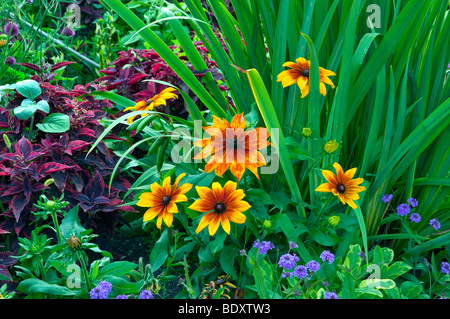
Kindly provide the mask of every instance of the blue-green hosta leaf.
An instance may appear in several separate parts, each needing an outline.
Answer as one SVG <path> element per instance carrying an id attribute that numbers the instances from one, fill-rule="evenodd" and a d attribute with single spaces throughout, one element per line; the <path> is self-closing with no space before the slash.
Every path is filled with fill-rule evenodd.
<path id="1" fill-rule="evenodd" d="M 23 96 L 31 100 L 33 100 L 42 93 L 41 89 L 38 82 L 33 80 L 28 79 L 16 83 L 15 87 L 18 93 L 19 93 Z"/>
<path id="2" fill-rule="evenodd" d="M 29 99 L 26 99 L 22 101 L 21 105 L 15 108 L 14 111 L 14 115 L 21 120 L 27 120 L 38 110 L 37 106 L 34 101 L 33 101 Z"/>
<path id="3" fill-rule="evenodd" d="M 70 117 L 65 114 L 57 113 L 53 113 L 44 118 L 42 122 L 35 125 L 42 131 L 48 133 L 62 133 L 68 131 L 70 128 Z"/>
<path id="4" fill-rule="evenodd" d="M 48 102 L 44 100 L 42 100 L 36 103 L 37 107 L 37 109 L 43 112 L 48 114 L 50 110 Z"/>

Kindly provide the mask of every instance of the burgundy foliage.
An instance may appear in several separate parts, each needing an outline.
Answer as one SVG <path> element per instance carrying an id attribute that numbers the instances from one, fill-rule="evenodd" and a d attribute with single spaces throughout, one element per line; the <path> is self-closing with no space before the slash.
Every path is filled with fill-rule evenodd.
<path id="1" fill-rule="evenodd" d="M 34 218 L 31 212 L 37 210 L 33 205 L 43 193 L 49 198 L 65 195 L 64 199 L 70 203 L 66 208 L 68 210 L 75 205 L 80 204 L 80 217 L 86 228 L 93 228 L 95 232 L 112 231 L 118 221 L 125 222 L 120 211 L 135 211 L 131 206 L 117 207 L 122 202 L 121 197 L 131 186 L 130 182 L 120 175 L 120 171 L 116 174 L 111 189 L 104 186 L 104 179 L 108 180 L 119 158 L 108 149 L 103 141 L 87 156 L 87 152 L 103 131 L 103 127 L 98 120 L 102 118 L 115 118 L 105 111 L 113 107 L 109 100 L 100 100 L 90 96 L 81 96 L 90 92 L 106 89 L 102 84 L 77 85 L 71 90 L 50 83 L 55 70 L 71 63 L 68 62 L 63 62 L 50 66 L 42 68 L 28 63 L 23 65 L 38 72 L 32 78 L 40 83 L 42 93 L 37 99 L 45 99 L 50 104 L 50 113 L 63 113 L 69 116 L 71 124 L 70 130 L 62 134 L 48 134 L 38 130 L 35 138 L 31 141 L 27 138 L 31 120 L 21 121 L 10 112 L 25 99 L 16 92 L 5 107 L 0 109 L 0 135 L 6 135 L 12 144 L 10 151 L 2 138 L 0 138 L 0 201 L 2 208 L 0 220 L 0 234 L 8 233 L 23 236 L 29 233 Z M 38 124 L 46 115 L 37 110 L 34 120 Z M 118 129 L 105 138 L 120 139 L 117 135 Z M 52 179 L 52 183 L 47 182 Z"/>

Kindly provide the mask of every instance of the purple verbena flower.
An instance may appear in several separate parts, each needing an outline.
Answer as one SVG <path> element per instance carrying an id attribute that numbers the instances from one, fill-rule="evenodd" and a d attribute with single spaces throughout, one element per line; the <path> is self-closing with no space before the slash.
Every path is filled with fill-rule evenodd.
<path id="1" fill-rule="evenodd" d="M 432 227 L 437 230 L 441 227 L 441 225 L 438 220 L 439 219 L 431 219 L 429 223 L 431 226 Z"/>
<path id="2" fill-rule="evenodd" d="M 298 246 L 295 242 L 291 241 L 289 241 L 289 245 L 290 249 L 294 249 L 299 247 Z"/>
<path id="3" fill-rule="evenodd" d="M 362 251 L 357 254 L 363 259 L 366 257 L 365 253 Z"/>
<path id="4" fill-rule="evenodd" d="M 292 278 L 293 276 L 293 272 L 284 272 L 283 270 L 283 273 L 281 275 L 282 278 L 286 278 L 287 277 Z"/>
<path id="5" fill-rule="evenodd" d="M 7 65 L 12 66 L 10 65 L 14 65 L 16 64 L 16 60 L 13 56 L 9 56 L 5 58 L 4 63 Z"/>
<path id="6" fill-rule="evenodd" d="M 108 299 L 108 296 L 109 292 L 102 287 L 101 286 L 97 286 L 91 290 L 90 293 L 90 298 L 93 299 Z"/>
<path id="7" fill-rule="evenodd" d="M 339 299 L 336 293 L 334 292 L 325 292 L 325 299 Z"/>
<path id="8" fill-rule="evenodd" d="M 127 299 L 129 298 L 125 295 L 118 295 L 118 297 L 117 295 L 115 299 Z"/>
<path id="9" fill-rule="evenodd" d="M 317 261 L 313 260 L 312 260 L 306 264 L 306 267 L 310 270 L 308 271 L 314 272 L 318 271 L 320 269 L 320 265 Z"/>
<path id="10" fill-rule="evenodd" d="M 325 250 L 321 253 L 320 258 L 324 261 L 328 261 L 329 264 L 333 263 L 334 259 L 335 259 L 335 255 L 330 252 L 331 251 Z"/>
<path id="11" fill-rule="evenodd" d="M 294 254 L 285 254 L 281 256 L 278 263 L 279 266 L 282 267 L 287 270 L 291 270 L 295 265 L 296 262 L 299 261 L 299 257 Z"/>
<path id="12" fill-rule="evenodd" d="M 324 281 L 323 284 L 325 287 L 329 286 L 329 285 L 328 281 Z"/>
<path id="13" fill-rule="evenodd" d="M 410 218 L 412 222 L 419 223 L 421 220 L 421 216 L 417 213 L 412 213 L 410 217 Z"/>
<path id="14" fill-rule="evenodd" d="M 142 290 L 139 296 L 139 299 L 153 299 L 154 297 L 151 291 L 145 289 L 143 290 Z"/>
<path id="15" fill-rule="evenodd" d="M 442 262 L 441 265 L 441 271 L 446 274 L 450 274 L 450 264 L 447 262 Z"/>
<path id="16" fill-rule="evenodd" d="M 274 244 L 269 241 L 265 241 L 261 242 L 259 240 L 255 241 L 253 247 L 259 248 L 258 249 L 259 254 L 263 255 L 267 253 L 268 250 L 275 248 Z"/>
<path id="17" fill-rule="evenodd" d="M 407 200 L 408 202 L 411 206 L 412 207 L 417 207 L 418 205 L 418 201 L 412 197 Z"/>
<path id="18" fill-rule="evenodd" d="M 384 203 L 388 203 L 393 197 L 393 195 L 391 194 L 385 194 L 382 196 L 382 200 Z"/>
<path id="19" fill-rule="evenodd" d="M 400 204 L 397 208 L 397 214 L 401 216 L 405 216 L 405 215 L 409 214 L 410 210 L 410 208 L 407 204 L 404 203 Z"/>
<path id="20" fill-rule="evenodd" d="M 13 36 L 17 36 L 19 34 L 19 30 L 18 27 L 16 23 L 11 21 L 8 21 L 4 28 L 4 33 L 7 35 Z"/>
<path id="21" fill-rule="evenodd" d="M 308 273 L 308 270 L 306 266 L 300 265 L 294 269 L 294 276 L 299 278 L 300 279 L 307 277 Z"/>

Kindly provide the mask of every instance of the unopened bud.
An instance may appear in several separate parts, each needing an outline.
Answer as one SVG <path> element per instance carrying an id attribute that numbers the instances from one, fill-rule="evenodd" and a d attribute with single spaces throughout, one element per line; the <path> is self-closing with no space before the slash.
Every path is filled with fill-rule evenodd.
<path id="1" fill-rule="evenodd" d="M 265 220 L 263 224 L 263 227 L 267 229 L 271 227 L 272 225 L 271 221 L 269 220 Z"/>
<path id="2" fill-rule="evenodd" d="M 67 242 L 70 248 L 72 249 L 76 249 L 80 247 L 81 246 L 81 242 L 79 238 L 74 235 L 68 239 Z"/>
<path id="3" fill-rule="evenodd" d="M 10 151 L 11 149 L 11 143 L 8 136 L 6 135 L 8 134 L 3 134 L 3 139 L 5 143 L 5 144 Z"/>
<path id="4" fill-rule="evenodd" d="M 340 217 L 335 215 L 334 216 L 330 216 L 328 219 L 328 223 L 332 226 L 334 227 L 338 225 L 340 221 Z"/>
<path id="5" fill-rule="evenodd" d="M 339 145 L 336 141 L 335 139 L 334 141 L 330 141 L 325 144 L 323 149 L 329 154 L 333 153 L 334 152 L 338 149 Z"/>
<path id="6" fill-rule="evenodd" d="M 45 186 L 48 186 L 54 183 L 54 179 L 50 178 L 51 179 L 47 179 L 44 183 Z"/>
<path id="7" fill-rule="evenodd" d="M 306 127 L 302 129 L 302 135 L 306 137 L 309 137 L 312 133 L 311 129 Z"/>

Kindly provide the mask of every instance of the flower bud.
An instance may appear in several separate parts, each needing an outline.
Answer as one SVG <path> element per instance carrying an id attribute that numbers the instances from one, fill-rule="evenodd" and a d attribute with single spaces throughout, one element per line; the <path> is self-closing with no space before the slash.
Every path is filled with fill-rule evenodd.
<path id="1" fill-rule="evenodd" d="M 54 183 L 54 179 L 50 178 L 51 179 L 47 179 L 44 183 L 45 186 L 48 186 Z"/>
<path id="2" fill-rule="evenodd" d="M 271 221 L 267 220 L 265 220 L 263 224 L 263 227 L 267 229 L 271 227 L 272 225 Z"/>
<path id="3" fill-rule="evenodd" d="M 339 224 L 340 220 L 340 217 L 335 215 L 333 216 L 331 216 L 328 218 L 328 222 L 331 226 L 335 227 Z"/>
<path id="4" fill-rule="evenodd" d="M 11 149 L 11 143 L 8 136 L 6 135 L 8 134 L 3 134 L 3 139 L 5 143 L 5 144 L 10 151 Z"/>
<path id="5" fill-rule="evenodd" d="M 312 133 L 311 129 L 306 127 L 305 126 L 302 130 L 302 135 L 306 137 L 309 137 Z"/>
<path id="6" fill-rule="evenodd" d="M 81 246 L 81 242 L 79 238 L 74 235 L 67 240 L 68 246 L 72 249 L 76 249 L 80 247 Z"/>
<path id="7" fill-rule="evenodd" d="M 336 141 L 336 140 L 332 141 L 328 141 L 325 145 L 323 149 L 329 154 L 333 153 L 334 152 L 338 149 L 339 145 Z"/>

